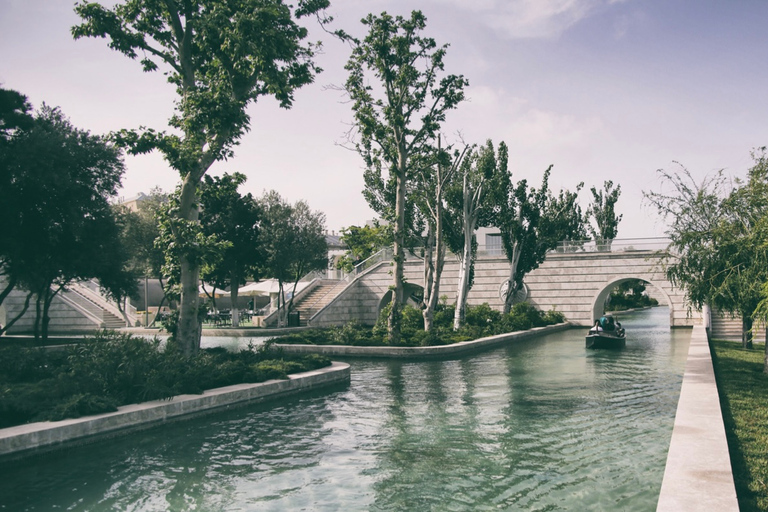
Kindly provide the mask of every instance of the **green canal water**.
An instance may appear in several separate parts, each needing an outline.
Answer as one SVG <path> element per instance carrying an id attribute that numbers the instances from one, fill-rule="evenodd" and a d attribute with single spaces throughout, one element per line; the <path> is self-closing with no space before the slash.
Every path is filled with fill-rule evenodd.
<path id="1" fill-rule="evenodd" d="M 691 331 L 669 329 L 667 308 L 657 308 L 621 317 L 628 334 L 626 349 L 619 351 L 589 351 L 584 348 L 584 330 L 574 329 L 457 360 L 425 362 L 353 360 L 350 385 L 162 427 L 53 454 L 5 464 L 0 468 L 0 510 L 19 511 L 60 510 L 87 511 L 407 511 L 560 510 L 653 511 L 658 500 Z"/>

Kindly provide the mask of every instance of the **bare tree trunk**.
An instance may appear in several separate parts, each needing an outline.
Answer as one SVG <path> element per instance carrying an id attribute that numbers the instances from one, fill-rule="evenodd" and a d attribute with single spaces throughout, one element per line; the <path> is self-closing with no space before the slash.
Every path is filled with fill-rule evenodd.
<path id="1" fill-rule="evenodd" d="M 198 316 L 199 298 L 199 265 L 183 257 L 180 263 L 181 271 L 181 295 L 179 317 L 176 337 L 176 341 L 185 356 L 189 357 L 199 350 L 201 335 Z M 197 185 L 191 178 L 191 172 L 184 180 L 180 200 L 179 215 L 183 220 L 198 222 L 197 194 L 196 189 Z"/>
<path id="2" fill-rule="evenodd" d="M 48 287 L 45 292 L 44 296 L 42 316 L 42 323 L 41 336 L 42 340 L 47 340 L 48 338 L 50 319 L 49 313 L 50 307 L 54 298 L 62 288 L 60 287 L 55 291 L 51 291 L 50 287 Z"/>
<path id="3" fill-rule="evenodd" d="M 767 374 L 768 374 L 768 324 L 766 324 L 765 331 L 765 336 L 764 363 L 764 367 L 763 372 Z"/>
<path id="4" fill-rule="evenodd" d="M 4 325 L 5 326 L 0 326 L 0 335 L 4 334 L 11 327 L 26 313 L 30 305 L 31 299 L 34 294 L 33 292 L 29 292 L 26 297 L 24 305 L 22 309 L 19 314 L 18 314 Z"/>
<path id="5" fill-rule="evenodd" d="M 471 271 L 472 259 L 472 238 L 473 232 L 467 231 L 465 227 L 463 252 L 460 257 L 456 304 L 453 328 L 456 330 L 460 329 L 465 320 L 467 295 L 469 290 L 469 280 Z"/>
<path id="6" fill-rule="evenodd" d="M 460 257 L 459 278 L 457 292 L 457 298 L 453 326 L 454 330 L 459 330 L 464 323 L 466 311 L 466 303 L 470 285 L 469 285 L 472 263 L 472 243 L 474 235 L 475 223 L 475 216 L 473 211 L 475 208 L 473 195 L 469 189 L 468 177 L 465 172 L 463 179 L 463 217 L 462 222 L 463 226 L 464 242 L 462 253 Z"/>
<path id="7" fill-rule="evenodd" d="M 742 344 L 743 348 L 749 349 L 753 349 L 752 319 L 750 315 L 746 315 L 742 314 Z"/>
<path id="8" fill-rule="evenodd" d="M 428 233 L 425 245 L 423 277 L 423 296 L 421 305 L 425 331 L 429 331 L 432 329 L 433 317 L 433 312 L 429 307 L 435 271 L 435 264 L 433 259 L 434 255 L 434 228 L 431 222 L 428 225 Z"/>
<path id="9" fill-rule="evenodd" d="M 401 152 L 396 185 L 396 221 L 394 233 L 394 264 L 391 309 L 389 313 L 387 324 L 388 332 L 388 340 L 390 345 L 399 345 L 401 341 L 400 318 L 404 295 L 403 269 L 405 257 L 404 253 L 405 213 L 406 178 L 405 173 L 406 160 L 403 152 Z"/>
<path id="10" fill-rule="evenodd" d="M 517 268 L 519 261 L 521 252 L 517 246 L 517 244 L 515 244 L 512 257 L 510 261 L 510 271 L 507 282 L 507 293 L 505 297 L 503 312 L 504 314 L 508 314 L 511 310 L 514 302 L 514 299 L 520 285 L 516 281 L 515 277 L 517 273 Z"/>
<path id="11" fill-rule="evenodd" d="M 230 293 L 231 302 L 232 326 L 235 327 L 239 327 L 239 319 L 238 296 L 239 277 L 236 272 L 233 272 L 230 277 L 231 288 Z"/>
<path id="12" fill-rule="evenodd" d="M 17 280 L 14 276 L 11 276 L 6 284 L 6 285 L 2 292 L 0 292 L 0 306 L 6 298 L 11 292 L 15 288 Z"/>

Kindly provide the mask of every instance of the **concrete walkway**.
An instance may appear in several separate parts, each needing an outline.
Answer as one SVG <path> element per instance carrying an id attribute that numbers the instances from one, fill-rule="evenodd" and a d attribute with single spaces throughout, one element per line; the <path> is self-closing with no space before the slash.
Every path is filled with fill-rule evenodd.
<path id="1" fill-rule="evenodd" d="M 19 458 L 28 455 L 72 446 L 163 424 L 168 422 L 211 413 L 224 409 L 271 400 L 300 392 L 350 381 L 350 366 L 345 363 L 334 362 L 332 366 L 306 372 L 289 375 L 288 380 L 272 380 L 260 383 L 235 385 L 209 390 L 200 395 L 180 395 L 168 400 L 160 400 L 122 406 L 115 412 L 53 422 L 38 422 L 0 429 L 0 460 Z"/>
<path id="2" fill-rule="evenodd" d="M 663 481 L 657 511 L 662 512 L 700 511 L 735 512 L 739 510 L 720 404 L 706 331 L 703 326 L 694 326 Z"/>

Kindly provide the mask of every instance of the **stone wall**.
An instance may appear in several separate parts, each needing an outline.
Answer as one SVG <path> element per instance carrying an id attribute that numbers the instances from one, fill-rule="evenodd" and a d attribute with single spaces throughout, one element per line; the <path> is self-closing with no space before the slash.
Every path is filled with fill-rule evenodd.
<path id="1" fill-rule="evenodd" d="M 49 333 L 66 333 L 89 332 L 100 328 L 102 322 L 87 317 L 84 313 L 57 296 L 53 299 L 49 312 L 50 321 L 49 326 Z M 27 291 L 13 290 L 0 307 L 0 322 L 4 325 L 22 311 L 27 293 Z M 36 316 L 34 296 L 26 313 L 9 329 L 8 334 L 25 334 L 34 332 L 34 324 Z"/>
<path id="2" fill-rule="evenodd" d="M 526 277 L 527 300 L 544 312 L 554 308 L 563 313 L 570 322 L 581 326 L 591 325 L 595 317 L 602 315 L 602 303 L 612 288 L 624 280 L 640 279 L 651 283 L 652 296 L 670 307 L 670 326 L 691 326 L 702 321 L 699 313 L 689 316 L 682 290 L 674 288 L 664 275 L 652 251 L 627 251 L 623 252 L 599 253 L 550 254 L 540 267 Z M 330 305 L 318 313 L 310 323 L 314 326 L 338 325 L 352 319 L 368 324 L 374 323 L 383 298 L 392 283 L 391 265 L 385 261 L 362 275 Z M 509 275 L 509 264 L 504 256 L 483 256 L 476 261 L 474 284 L 468 296 L 468 305 L 487 303 L 498 310 L 503 307 L 501 288 Z M 459 267 L 455 257 L 448 255 L 442 276 L 440 294 L 446 296 L 449 303 L 455 302 Z M 423 263 L 417 259 L 405 262 L 405 280 L 412 285 L 422 285 Z"/>

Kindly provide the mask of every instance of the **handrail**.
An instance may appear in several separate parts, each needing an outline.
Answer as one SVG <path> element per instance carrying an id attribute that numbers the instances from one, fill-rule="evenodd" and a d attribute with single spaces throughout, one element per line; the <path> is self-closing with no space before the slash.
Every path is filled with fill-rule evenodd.
<path id="1" fill-rule="evenodd" d="M 77 310 L 82 314 L 98 325 L 100 328 L 104 323 L 104 319 L 83 304 L 80 303 L 71 296 L 64 293 L 59 293 L 58 295 L 61 300 Z M 92 303 L 86 297 L 76 294 L 74 296 L 79 298 L 99 310 L 102 311 L 97 305 Z"/>
<path id="2" fill-rule="evenodd" d="M 316 287 L 316 282 L 322 280 L 316 277 L 312 279 L 309 284 L 296 293 L 293 298 L 294 302 L 298 298 L 304 295 Z M 280 310 L 281 309 L 276 309 L 264 317 L 262 321 L 264 325 L 267 325 Z M 301 282 L 304 278 L 309 276 L 317 271 L 314 271 L 309 273 L 298 281 Z"/>
<path id="3" fill-rule="evenodd" d="M 562 241 L 558 243 L 557 247 L 549 252 L 560 253 L 589 252 L 619 252 L 652 251 L 667 250 L 671 242 L 670 238 L 664 237 L 653 237 L 649 238 L 636 238 L 601 240 L 590 240 Z"/>
<path id="4" fill-rule="evenodd" d="M 91 288 L 98 288 L 98 284 L 91 280 L 76 282 L 70 288 L 70 290 L 81 295 L 102 309 L 107 311 L 118 318 L 126 317 L 131 326 L 135 324 L 138 317 L 135 307 L 129 303 L 127 304 L 124 312 L 112 301 L 103 296 L 100 292 Z"/>

